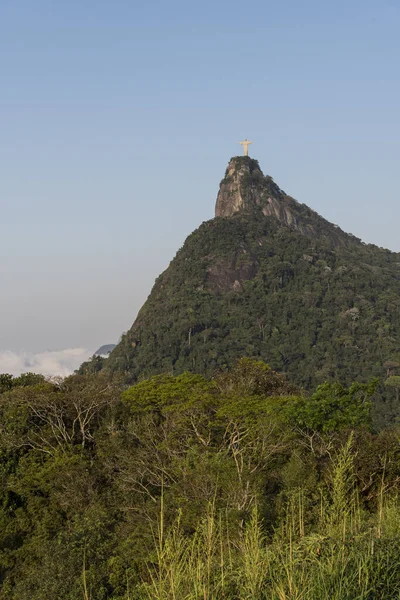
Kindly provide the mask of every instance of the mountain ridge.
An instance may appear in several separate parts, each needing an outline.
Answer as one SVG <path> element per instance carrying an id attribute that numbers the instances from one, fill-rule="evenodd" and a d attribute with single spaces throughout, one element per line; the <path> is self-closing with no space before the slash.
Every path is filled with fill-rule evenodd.
<path id="1" fill-rule="evenodd" d="M 162 372 L 177 373 L 187 370 L 208 374 L 228 368 L 241 356 L 261 358 L 277 371 L 287 373 L 293 382 L 308 389 L 324 381 L 336 379 L 346 383 L 359 379 L 365 381 L 382 374 L 384 361 L 399 359 L 400 319 L 400 255 L 364 242 L 347 233 L 283 192 L 271 177 L 263 175 L 256 160 L 245 157 L 234 157 L 229 163 L 217 197 L 215 218 L 205 222 L 189 236 L 168 267 L 157 279 L 148 298 L 140 310 L 132 326 L 102 365 L 110 374 L 122 374 L 128 383 Z"/>
<path id="2" fill-rule="evenodd" d="M 282 190 L 269 175 L 264 175 L 260 168 L 258 161 L 247 156 L 232 157 L 229 162 L 217 196 L 215 211 L 215 217 L 230 217 L 239 212 L 249 212 L 257 210 L 261 210 L 264 216 L 274 216 L 284 225 L 299 231 L 305 235 L 311 236 L 321 234 L 322 231 L 335 244 L 344 244 L 351 241 L 362 241 L 352 234 L 345 232 L 337 225 L 330 222 L 305 204 L 299 202 Z M 315 231 L 315 223 L 319 224 L 318 231 Z"/>

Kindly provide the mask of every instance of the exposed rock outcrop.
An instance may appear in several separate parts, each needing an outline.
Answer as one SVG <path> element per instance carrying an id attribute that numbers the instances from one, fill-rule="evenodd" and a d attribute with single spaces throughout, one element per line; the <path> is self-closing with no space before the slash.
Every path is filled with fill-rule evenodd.
<path id="1" fill-rule="evenodd" d="M 215 217 L 231 217 L 240 212 L 250 212 L 259 211 L 265 216 L 273 216 L 282 224 L 305 235 L 312 236 L 323 235 L 330 239 L 333 245 L 344 244 L 349 241 L 349 235 L 344 233 L 341 229 L 325 220 L 305 205 L 298 202 L 283 191 L 273 180 L 270 176 L 264 176 L 259 166 L 258 161 L 247 156 L 231 158 L 226 171 L 225 176 L 221 183 L 216 202 Z"/>
<path id="2" fill-rule="evenodd" d="M 268 200 L 273 198 L 279 200 L 283 199 L 284 194 L 277 185 L 273 182 L 272 178 L 264 177 L 257 161 L 249 157 L 235 157 L 231 159 L 226 170 L 225 176 L 221 183 L 216 203 L 215 216 L 229 217 L 240 211 L 250 211 L 258 207 L 263 207 L 268 204 Z"/>

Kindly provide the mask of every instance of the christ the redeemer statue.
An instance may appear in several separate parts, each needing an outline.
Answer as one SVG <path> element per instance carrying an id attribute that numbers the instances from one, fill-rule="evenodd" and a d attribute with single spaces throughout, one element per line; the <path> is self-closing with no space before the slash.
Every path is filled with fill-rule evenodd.
<path id="1" fill-rule="evenodd" d="M 243 146 L 244 153 L 244 156 L 248 156 L 248 146 L 253 143 L 251 142 L 246 139 L 243 141 L 239 143 Z"/>

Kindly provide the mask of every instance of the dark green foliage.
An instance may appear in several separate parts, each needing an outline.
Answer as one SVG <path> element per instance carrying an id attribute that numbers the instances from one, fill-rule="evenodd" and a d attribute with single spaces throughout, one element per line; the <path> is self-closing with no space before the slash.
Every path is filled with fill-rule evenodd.
<path id="1" fill-rule="evenodd" d="M 383 365 L 398 355 L 400 324 L 400 279 L 399 256 L 373 246 L 365 245 L 344 234 L 344 242 L 336 245 L 329 236 L 330 226 L 319 223 L 320 236 L 314 239 L 283 226 L 272 217 L 240 213 L 230 218 L 219 218 L 205 223 L 189 237 L 168 268 L 159 278 L 133 326 L 103 365 L 108 373 L 122 373 L 128 383 L 162 372 L 177 374 L 186 370 L 209 375 L 217 369 L 226 369 L 241 356 L 258 357 L 302 387 L 312 389 L 326 381 L 338 381 L 347 386 L 355 379 L 365 382 L 373 377 L 382 377 L 388 369 Z M 400 409 L 382 403 L 385 396 L 390 403 L 391 394 L 381 386 L 378 395 L 387 418 L 393 419 Z"/>
<path id="2" fill-rule="evenodd" d="M 346 578 L 358 569 L 358 555 L 365 559 L 375 589 L 387 590 L 389 575 L 393 589 L 397 589 L 398 538 L 394 504 L 382 505 L 382 494 L 395 495 L 400 475 L 399 431 L 388 429 L 376 435 L 370 428 L 370 399 L 376 384 L 325 384 L 308 397 L 261 361 L 243 358 L 230 370 L 219 372 L 212 378 L 186 372 L 176 376 L 162 373 L 126 389 L 101 374 L 71 377 L 55 383 L 30 378 L 32 385 L 18 385 L 0 394 L 0 599 L 5 600 L 47 600 L 53 598 L 72 600 L 123 600 L 142 599 L 149 588 L 149 574 L 160 562 L 155 543 L 162 504 L 166 531 L 179 519 L 182 539 L 194 544 L 212 506 L 235 554 L 242 543 L 243 523 L 252 523 L 253 506 L 258 505 L 262 537 L 277 550 L 270 564 L 277 577 L 289 548 L 284 540 L 288 530 L 295 541 L 294 551 L 304 560 L 320 546 L 327 568 L 342 534 L 339 505 L 357 504 L 357 523 L 364 523 L 355 538 L 349 529 Z M 249 598 L 234 577 L 227 600 Z M 325 583 L 334 589 L 340 573 L 331 573 Z M 259 581 L 271 582 L 267 566 Z M 297 502 L 301 503 L 301 527 L 294 518 L 298 513 Z M 391 522 L 379 516 L 391 510 Z M 370 555 L 371 539 L 376 543 L 375 555 Z M 324 504 L 325 522 L 321 522 L 321 500 Z M 385 590 L 375 597 L 390 598 Z M 390 543 L 380 543 L 382 534 Z M 353 527 L 350 514 L 348 528 Z"/>
<path id="3" fill-rule="evenodd" d="M 0 374 L 0 393 L 5 392 L 17 387 L 25 387 L 39 384 L 45 382 L 45 379 L 43 375 L 31 373 L 24 373 L 19 376 L 15 376 L 8 374 Z"/>
<path id="4" fill-rule="evenodd" d="M 385 386 L 392 388 L 396 391 L 396 397 L 397 401 L 399 399 L 400 381 L 400 376 L 396 375 L 393 375 L 388 378 L 385 382 Z"/>
<path id="5" fill-rule="evenodd" d="M 74 372 L 81 375 L 85 374 L 92 374 L 100 372 L 103 368 L 105 363 L 105 357 L 97 355 L 93 355 L 89 360 L 82 363 L 80 367 Z"/>
<path id="6" fill-rule="evenodd" d="M 378 385 L 377 380 L 369 384 L 354 383 L 347 389 L 339 383 L 331 384 L 327 383 L 319 386 L 314 394 L 308 398 L 301 398 L 291 404 L 289 411 L 293 421 L 300 425 L 316 431 L 326 432 L 335 432 L 352 427 L 371 426 L 371 399 Z"/>

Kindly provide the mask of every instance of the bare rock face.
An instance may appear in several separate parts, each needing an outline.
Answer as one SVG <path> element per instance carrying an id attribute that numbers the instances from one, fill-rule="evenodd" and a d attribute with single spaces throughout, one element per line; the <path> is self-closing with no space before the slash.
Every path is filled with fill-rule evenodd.
<path id="1" fill-rule="evenodd" d="M 259 212 L 260 216 L 275 217 L 282 225 L 306 235 L 313 237 L 318 234 L 329 238 L 333 245 L 341 245 L 346 242 L 344 232 L 321 217 L 305 205 L 301 204 L 281 190 L 270 176 L 264 176 L 259 166 L 258 161 L 247 156 L 238 156 L 231 159 L 226 170 L 224 178 L 221 182 L 216 202 L 215 217 L 231 217 L 240 212 L 248 213 L 253 212 Z"/>
<path id="2" fill-rule="evenodd" d="M 225 176 L 221 183 L 216 204 L 215 216 L 229 217 L 240 211 L 250 211 L 258 206 L 262 206 L 267 202 L 268 196 L 268 192 L 276 198 L 280 198 L 282 193 L 278 186 L 273 182 L 271 178 L 265 178 L 259 166 L 258 161 L 245 156 L 243 157 L 235 157 L 231 159 L 226 170 Z"/>

